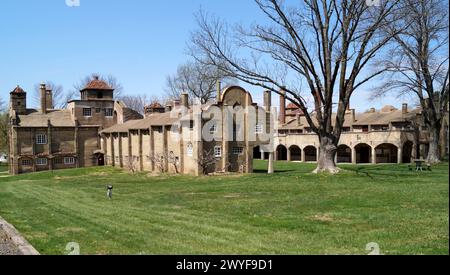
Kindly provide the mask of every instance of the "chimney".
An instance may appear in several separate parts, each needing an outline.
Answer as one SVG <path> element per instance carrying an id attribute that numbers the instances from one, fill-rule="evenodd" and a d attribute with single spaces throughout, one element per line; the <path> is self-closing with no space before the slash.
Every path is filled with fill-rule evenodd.
<path id="1" fill-rule="evenodd" d="M 265 91 L 264 94 L 264 107 L 266 110 L 266 112 L 270 112 L 271 106 L 272 108 L 271 92 L 272 91 Z"/>
<path id="2" fill-rule="evenodd" d="M 286 122 L 286 93 L 282 88 L 280 91 L 280 113 L 279 120 L 281 124 L 285 124 Z"/>
<path id="3" fill-rule="evenodd" d="M 217 93 L 216 91 L 217 95 L 217 103 L 221 101 L 221 81 L 219 80 L 217 80 Z"/>
<path id="4" fill-rule="evenodd" d="M 402 114 L 407 114 L 408 112 L 408 104 L 406 103 L 405 102 L 402 106 Z"/>
<path id="5" fill-rule="evenodd" d="M 53 102 L 52 90 L 51 89 L 47 89 L 46 92 L 46 106 L 47 110 L 51 110 L 54 109 Z"/>
<path id="6" fill-rule="evenodd" d="M 189 107 L 188 95 L 187 93 L 183 93 L 181 96 L 181 104 L 184 108 L 188 109 Z"/>
<path id="7" fill-rule="evenodd" d="M 301 115 L 300 114 L 296 114 L 297 126 L 301 126 L 302 125 L 301 120 Z"/>
<path id="8" fill-rule="evenodd" d="M 47 112 L 47 101 L 46 97 L 47 91 L 46 86 L 43 82 L 40 86 L 40 94 L 41 112 L 42 114 L 46 114 Z"/>
<path id="9" fill-rule="evenodd" d="M 356 122 L 356 113 L 355 109 L 350 109 L 351 114 L 352 122 Z"/>

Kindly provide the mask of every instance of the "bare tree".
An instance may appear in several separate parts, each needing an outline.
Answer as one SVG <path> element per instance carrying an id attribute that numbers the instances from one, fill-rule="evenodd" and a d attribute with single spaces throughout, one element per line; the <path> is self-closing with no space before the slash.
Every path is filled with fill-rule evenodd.
<path id="1" fill-rule="evenodd" d="M 199 62 L 189 62 L 179 66 L 176 74 L 172 76 L 167 76 L 166 85 L 165 93 L 171 98 L 178 99 L 182 93 L 188 93 L 191 99 L 199 98 L 203 105 L 204 104 L 211 100 L 215 99 L 217 94 L 217 84 L 220 80 L 225 86 L 232 81 L 221 71 L 216 68 L 218 67 L 203 64 Z"/>
<path id="2" fill-rule="evenodd" d="M 67 105 L 68 99 L 67 101 L 67 96 L 64 92 L 64 89 L 62 85 L 55 84 L 55 83 L 51 81 L 47 81 L 43 83 L 46 85 L 47 90 L 52 90 L 52 98 L 53 102 L 52 103 L 54 108 L 57 109 L 62 109 L 66 107 Z M 41 83 L 34 85 L 34 89 L 33 91 L 32 98 L 34 105 L 39 106 L 40 102 L 40 85 Z"/>
<path id="3" fill-rule="evenodd" d="M 126 166 L 130 172 L 134 173 L 133 174 L 137 172 L 138 170 L 138 162 L 135 157 L 128 157 L 127 159 Z"/>
<path id="4" fill-rule="evenodd" d="M 166 171 L 166 162 L 167 158 L 163 155 L 159 154 L 155 154 L 154 156 L 150 157 L 150 158 L 152 162 L 156 167 L 159 171 L 161 173 L 165 173 Z"/>
<path id="5" fill-rule="evenodd" d="M 449 62 L 448 49 L 449 35 L 448 1 L 442 0 L 402 0 L 404 8 L 398 11 L 402 19 L 397 23 L 408 27 L 395 36 L 395 44 L 389 51 L 389 56 L 379 62 L 391 74 L 387 80 L 375 89 L 374 97 L 379 97 L 392 92 L 396 93 L 400 96 L 407 95 L 414 95 L 419 101 L 423 111 L 423 121 L 430 131 L 430 145 L 427 160 L 430 164 L 440 162 L 441 155 L 439 151 L 440 135 L 443 125 L 443 119 L 446 113 L 449 100 Z M 388 26 L 387 32 L 391 32 L 395 26 Z"/>
<path id="6" fill-rule="evenodd" d="M 202 154 L 200 154 L 198 158 L 196 160 L 197 164 L 201 167 L 203 176 L 204 175 L 208 175 L 209 168 L 217 162 L 216 158 L 215 158 L 213 150 L 204 150 Z"/>
<path id="7" fill-rule="evenodd" d="M 123 102 L 127 107 L 132 109 L 140 113 L 140 114 L 144 114 L 144 108 L 149 101 L 148 97 L 145 95 L 127 95 L 119 97 L 121 98 L 118 99 Z"/>
<path id="8" fill-rule="evenodd" d="M 320 149 L 317 172 L 327 171 L 333 173 L 338 172 L 334 159 L 341 134 L 347 107 L 354 91 L 367 82 L 384 72 L 365 70 L 374 57 L 391 39 L 393 34 L 387 35 L 381 31 L 382 26 L 392 23 L 395 10 L 398 6 L 398 0 L 380 0 L 379 5 L 371 6 L 360 0 L 297 0 L 295 6 L 289 6 L 281 0 L 255 0 L 256 5 L 265 15 L 268 23 L 255 24 L 249 28 L 239 25 L 232 29 L 224 22 L 200 12 L 197 18 L 199 29 L 193 33 L 190 50 L 194 58 L 198 61 L 211 66 L 215 66 L 226 74 L 241 81 L 264 88 L 278 94 L 286 94 L 287 98 L 302 110 L 311 128 L 319 137 Z M 301 91 L 302 83 L 306 83 L 307 90 Z M 308 93 L 313 103 L 311 107 L 308 103 Z M 337 115 L 333 115 L 333 109 L 337 110 Z"/>
<path id="9" fill-rule="evenodd" d="M 124 89 L 122 85 L 118 80 L 117 78 L 111 75 L 107 75 L 107 76 L 99 74 L 100 73 L 93 73 L 90 75 L 85 77 L 78 82 L 74 84 L 73 89 L 71 92 L 71 96 L 79 95 L 79 91 L 80 91 L 87 86 L 86 85 L 92 81 L 97 78 L 107 83 L 110 87 L 114 89 L 114 97 L 119 98 L 122 94 L 124 90 Z"/>
<path id="10" fill-rule="evenodd" d="M 179 157 L 175 156 L 174 152 L 170 152 L 168 155 L 167 160 L 168 164 L 172 165 L 174 168 L 176 174 L 179 174 L 180 172 L 180 162 Z"/>

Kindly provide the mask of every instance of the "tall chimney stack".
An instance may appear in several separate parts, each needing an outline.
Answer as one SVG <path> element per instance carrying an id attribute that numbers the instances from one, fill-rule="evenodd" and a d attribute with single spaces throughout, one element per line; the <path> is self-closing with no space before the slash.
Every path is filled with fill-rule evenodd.
<path id="1" fill-rule="evenodd" d="M 187 93 L 183 93 L 181 96 L 181 104 L 184 108 L 188 109 L 189 107 L 188 95 Z"/>
<path id="2" fill-rule="evenodd" d="M 221 101 L 221 88 L 222 90 L 221 85 L 221 81 L 219 80 L 217 80 L 217 93 L 216 91 L 217 95 L 217 103 Z"/>
<path id="3" fill-rule="evenodd" d="M 42 114 L 46 114 L 47 112 L 47 101 L 46 97 L 47 93 L 46 84 L 42 83 L 41 82 L 40 89 L 40 94 L 41 112 Z"/>
<path id="4" fill-rule="evenodd" d="M 286 91 L 283 89 L 281 89 L 280 92 L 280 113 L 279 120 L 281 124 L 285 124 L 286 122 Z"/>
<path id="5" fill-rule="evenodd" d="M 272 107 L 271 93 L 272 92 L 268 90 L 264 92 L 264 107 L 266 110 L 266 112 L 270 112 L 271 107 Z"/>
<path id="6" fill-rule="evenodd" d="M 408 104 L 406 103 L 405 102 L 402 106 L 402 114 L 407 114 L 408 112 Z"/>
<path id="7" fill-rule="evenodd" d="M 52 91 L 51 89 L 47 89 L 46 92 L 46 106 L 47 110 L 51 110 L 54 109 L 53 100 Z"/>

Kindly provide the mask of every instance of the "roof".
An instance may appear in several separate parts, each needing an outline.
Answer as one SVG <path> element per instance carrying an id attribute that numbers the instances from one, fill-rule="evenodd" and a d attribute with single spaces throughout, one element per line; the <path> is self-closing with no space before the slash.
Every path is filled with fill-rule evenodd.
<path id="1" fill-rule="evenodd" d="M 130 130 L 143 130 L 148 129 L 152 126 L 163 126 L 172 125 L 181 119 L 177 117 L 171 117 L 171 113 L 169 112 L 167 113 L 158 113 L 152 114 L 145 118 L 144 119 L 130 120 L 122 124 L 117 124 L 113 126 L 102 131 L 102 133 L 115 133 L 120 132 L 122 133 L 127 132 Z"/>
<path id="2" fill-rule="evenodd" d="M 87 90 L 115 90 L 110 86 L 105 82 L 106 81 L 101 80 L 97 77 L 96 77 L 86 85 L 82 90 L 82 91 Z"/>
<path id="3" fill-rule="evenodd" d="M 368 125 L 387 125 L 390 123 L 398 122 L 402 122 L 414 119 L 418 111 L 417 110 L 409 111 L 405 114 L 400 110 L 396 109 L 390 106 L 384 108 L 380 111 L 361 113 L 355 114 L 355 121 L 353 121 L 352 114 L 347 112 L 345 116 L 344 127 Z M 297 119 L 298 118 L 290 120 L 285 124 L 280 127 L 281 130 L 291 130 L 302 129 L 310 127 L 305 117 L 300 115 L 298 122 Z M 314 123 L 318 123 L 314 115 L 312 118 Z M 333 127 L 335 124 L 335 119 L 332 119 Z M 337 115 L 333 114 L 333 118 Z M 386 111 L 391 110 L 393 111 Z"/>
<path id="4" fill-rule="evenodd" d="M 126 107 L 124 108 L 123 109 L 123 113 L 124 121 L 133 120 L 142 119 L 143 117 L 140 113 L 130 108 Z"/>
<path id="5" fill-rule="evenodd" d="M 9 93 L 11 94 L 25 94 L 26 92 L 18 85 L 14 90 Z"/>
<path id="6" fill-rule="evenodd" d="M 51 110 L 47 112 L 49 113 L 44 114 L 34 109 L 27 109 L 26 115 L 18 115 L 18 126 L 23 127 L 48 127 L 48 121 L 50 120 L 51 125 L 55 127 L 74 127 L 75 124 L 71 117 L 71 112 L 67 110 Z"/>

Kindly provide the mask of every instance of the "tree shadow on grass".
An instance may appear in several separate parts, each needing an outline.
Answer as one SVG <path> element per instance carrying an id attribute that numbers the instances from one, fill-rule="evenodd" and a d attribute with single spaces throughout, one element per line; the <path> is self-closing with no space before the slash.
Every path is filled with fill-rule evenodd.
<path id="1" fill-rule="evenodd" d="M 286 173 L 294 172 L 297 171 L 292 169 L 290 170 L 277 170 L 273 173 L 277 174 Z M 258 174 L 267 174 L 267 170 L 261 169 L 255 169 L 253 172 L 253 173 Z"/>

